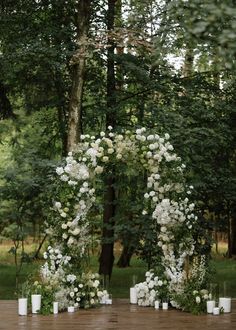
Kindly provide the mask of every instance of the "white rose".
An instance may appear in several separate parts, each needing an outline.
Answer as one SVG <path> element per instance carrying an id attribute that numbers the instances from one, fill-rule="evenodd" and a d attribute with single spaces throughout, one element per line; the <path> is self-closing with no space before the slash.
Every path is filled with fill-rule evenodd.
<path id="1" fill-rule="evenodd" d="M 103 171 L 103 167 L 101 166 L 97 166 L 95 169 L 95 173 L 97 174 L 101 174 Z"/>
<path id="2" fill-rule="evenodd" d="M 112 148 L 108 148 L 108 154 L 113 154 L 114 153 L 114 149 Z"/>
<path id="3" fill-rule="evenodd" d="M 62 207 L 61 203 L 59 202 L 55 202 L 55 207 L 59 209 Z"/>
<path id="4" fill-rule="evenodd" d="M 67 224 L 63 223 L 61 226 L 62 229 L 67 229 Z"/>
<path id="5" fill-rule="evenodd" d="M 108 162 L 109 161 L 109 157 L 107 156 L 103 156 L 102 159 L 103 162 Z"/>

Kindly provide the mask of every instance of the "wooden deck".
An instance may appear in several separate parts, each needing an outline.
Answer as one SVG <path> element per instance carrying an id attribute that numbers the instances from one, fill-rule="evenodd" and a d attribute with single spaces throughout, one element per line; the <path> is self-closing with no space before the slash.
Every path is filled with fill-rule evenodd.
<path id="1" fill-rule="evenodd" d="M 175 310 L 170 310 L 165 311 L 147 307 L 139 307 L 135 305 L 130 305 L 128 300 L 115 300 L 113 305 L 102 306 L 96 309 L 84 310 L 80 310 L 71 314 L 66 312 L 48 316 L 37 315 L 17 316 L 17 301 L 0 301 L 0 330 L 81 330 L 85 330 L 89 329 L 100 330 L 116 329 L 121 330 L 147 330 L 152 329 L 175 330 L 224 330 L 236 330 L 236 300 L 233 303 L 232 313 L 218 316 L 208 315 L 194 316 L 190 314 Z"/>

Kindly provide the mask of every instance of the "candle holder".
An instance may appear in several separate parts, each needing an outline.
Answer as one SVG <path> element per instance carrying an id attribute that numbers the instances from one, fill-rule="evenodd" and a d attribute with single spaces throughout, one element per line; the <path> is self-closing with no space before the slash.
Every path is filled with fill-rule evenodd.
<path id="1" fill-rule="evenodd" d="M 162 299 L 162 309 L 164 310 L 168 310 L 168 299 L 166 298 L 164 299 Z"/>
<path id="2" fill-rule="evenodd" d="M 74 313 L 75 309 L 75 307 L 73 306 L 68 306 L 67 309 L 68 313 Z"/>
<path id="3" fill-rule="evenodd" d="M 27 298 L 19 298 L 18 301 L 18 314 L 22 316 L 28 315 L 27 314 Z"/>
<path id="4" fill-rule="evenodd" d="M 41 294 L 32 294 L 31 297 L 32 310 L 32 314 L 36 314 L 40 312 L 41 306 Z"/>
<path id="5" fill-rule="evenodd" d="M 112 303 L 112 294 L 108 294 L 107 297 L 106 301 L 106 305 L 111 305 Z"/>
<path id="6" fill-rule="evenodd" d="M 133 304 L 137 304 L 137 292 L 136 287 L 132 287 L 131 289 L 130 287 L 130 303 Z"/>
<path id="7" fill-rule="evenodd" d="M 215 301 L 216 300 L 210 300 L 206 302 L 207 306 L 207 313 L 212 314 L 213 313 L 213 309 L 214 309 L 216 304 Z"/>
<path id="8" fill-rule="evenodd" d="M 160 307 L 160 301 L 158 300 L 157 299 L 154 303 L 154 307 L 155 309 L 159 309 Z"/>
<path id="9" fill-rule="evenodd" d="M 220 295 L 219 302 L 219 306 L 220 310 L 221 310 L 225 313 L 230 313 L 231 311 L 231 302 L 230 291 L 231 293 L 230 283 L 226 281 L 224 281 L 221 285 Z"/>
<path id="10" fill-rule="evenodd" d="M 213 313 L 212 311 L 213 315 L 219 315 L 220 313 L 220 308 L 218 307 L 214 307 L 213 309 Z"/>
<path id="11" fill-rule="evenodd" d="M 58 302 L 53 302 L 53 314 L 58 314 L 59 304 Z"/>

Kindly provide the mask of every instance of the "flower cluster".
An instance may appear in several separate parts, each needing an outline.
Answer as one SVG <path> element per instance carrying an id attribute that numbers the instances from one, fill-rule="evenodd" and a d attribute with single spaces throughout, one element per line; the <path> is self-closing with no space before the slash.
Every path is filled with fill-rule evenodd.
<path id="1" fill-rule="evenodd" d="M 184 285 L 179 286 L 179 291 L 175 290 L 172 295 L 173 301 L 173 306 L 186 311 L 190 312 L 194 314 L 198 314 L 206 312 L 206 301 L 212 298 L 211 293 L 206 289 L 207 285 L 207 281 L 206 262 L 205 256 L 204 256 L 194 258 L 191 268 L 188 275 L 188 280 L 185 280 Z"/>
<path id="2" fill-rule="evenodd" d="M 69 304 L 78 307 L 88 308 L 97 305 L 99 301 L 101 294 L 99 276 L 98 274 L 88 273 L 82 273 L 82 275 L 80 276 L 68 275 L 66 278 L 66 283 L 69 287 L 68 298 Z"/>
<path id="3" fill-rule="evenodd" d="M 143 282 L 139 283 L 135 285 L 136 291 L 137 291 L 138 305 L 143 306 L 153 306 L 156 299 L 157 300 L 167 299 L 169 295 L 168 288 L 168 281 L 157 276 L 155 274 L 151 269 L 150 271 L 146 272 L 145 277 L 146 275 L 146 280 Z"/>

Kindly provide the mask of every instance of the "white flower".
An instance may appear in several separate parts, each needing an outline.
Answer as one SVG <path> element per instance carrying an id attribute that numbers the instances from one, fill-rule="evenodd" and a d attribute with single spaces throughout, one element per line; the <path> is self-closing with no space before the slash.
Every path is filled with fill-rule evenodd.
<path id="1" fill-rule="evenodd" d="M 67 230 L 67 224 L 63 223 L 61 226 L 61 228 L 65 230 L 66 228 Z"/>
<path id="2" fill-rule="evenodd" d="M 170 137 L 171 136 L 167 133 L 165 133 L 165 138 L 167 141 Z"/>
<path id="3" fill-rule="evenodd" d="M 112 126 L 108 126 L 108 130 L 112 130 L 114 128 Z"/>
<path id="4" fill-rule="evenodd" d="M 70 237 L 67 243 L 68 246 L 72 245 L 74 242 L 74 238 L 70 236 Z"/>
<path id="5" fill-rule="evenodd" d="M 101 166 L 97 166 L 95 169 L 95 173 L 97 174 L 101 174 L 103 171 L 103 167 Z"/>
<path id="6" fill-rule="evenodd" d="M 165 233 L 167 230 L 168 229 L 164 226 L 161 227 L 161 232 Z"/>
<path id="7" fill-rule="evenodd" d="M 109 153 L 107 154 L 113 154 L 114 153 L 114 149 L 112 148 L 108 148 L 107 152 Z"/>
<path id="8" fill-rule="evenodd" d="M 69 179 L 67 175 L 62 175 L 60 178 L 62 181 L 67 182 Z"/>
<path id="9" fill-rule="evenodd" d="M 103 162 L 108 162 L 109 161 L 109 157 L 107 156 L 103 156 L 102 159 Z"/>
<path id="10" fill-rule="evenodd" d="M 58 167 L 56 168 L 56 172 L 58 175 L 62 175 L 64 173 L 64 169 L 62 167 Z"/>
<path id="11" fill-rule="evenodd" d="M 60 209 L 62 206 L 60 202 L 55 202 L 55 204 L 54 204 L 57 209 Z"/>
<path id="12" fill-rule="evenodd" d="M 100 282 L 97 280 L 95 280 L 93 284 L 93 287 L 97 288 L 99 286 Z"/>
<path id="13" fill-rule="evenodd" d="M 69 231 L 75 236 L 76 236 L 82 231 L 78 228 L 76 228 L 72 231 Z"/>
<path id="14" fill-rule="evenodd" d="M 198 296 L 196 296 L 196 302 L 198 305 L 201 301 L 201 298 Z"/>

